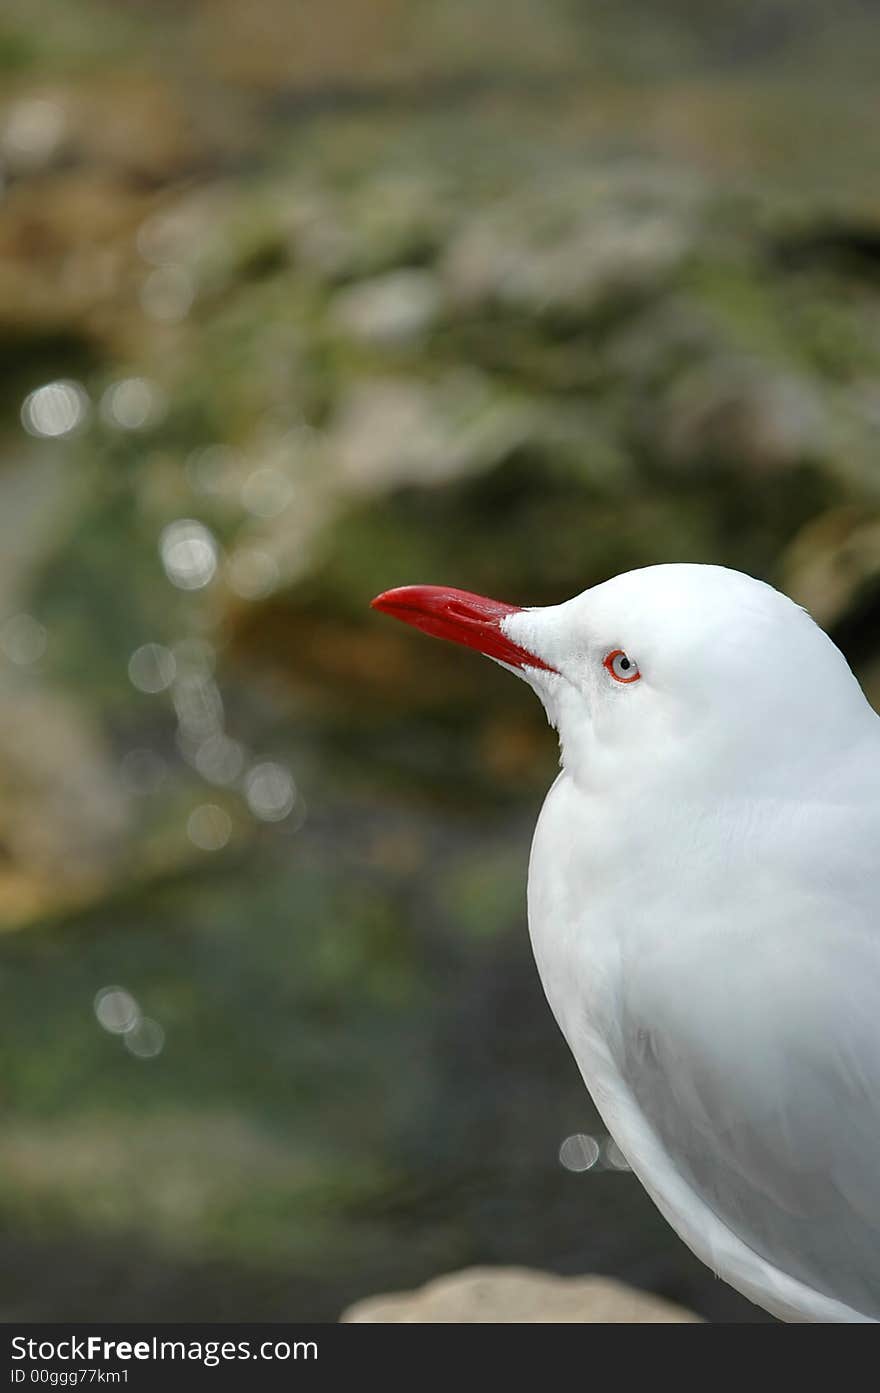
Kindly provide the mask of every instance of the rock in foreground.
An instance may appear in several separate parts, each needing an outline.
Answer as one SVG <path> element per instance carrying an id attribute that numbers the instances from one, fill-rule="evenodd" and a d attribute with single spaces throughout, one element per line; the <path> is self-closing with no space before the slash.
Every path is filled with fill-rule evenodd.
<path id="1" fill-rule="evenodd" d="M 473 1268 L 440 1277 L 414 1291 L 382 1295 L 357 1302 L 343 1313 L 340 1320 L 349 1323 L 698 1323 L 701 1317 L 672 1303 L 610 1279 L 593 1276 L 566 1278 L 525 1267 Z"/>

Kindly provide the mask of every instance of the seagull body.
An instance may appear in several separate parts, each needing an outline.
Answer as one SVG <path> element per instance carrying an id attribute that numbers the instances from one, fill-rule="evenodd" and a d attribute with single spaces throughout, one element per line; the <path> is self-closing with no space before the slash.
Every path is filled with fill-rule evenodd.
<path id="1" fill-rule="evenodd" d="M 764 583 L 720 567 L 667 564 L 621 575 L 557 607 L 524 609 L 441 587 L 411 586 L 380 595 L 373 605 L 431 633 L 475 647 L 529 682 L 560 736 L 561 770 L 541 810 L 532 846 L 528 886 L 529 927 L 535 958 L 548 1001 L 607 1128 L 662 1213 L 697 1257 L 750 1299 L 787 1321 L 870 1322 L 880 1320 L 880 722 L 838 649 L 801 608 Z"/>

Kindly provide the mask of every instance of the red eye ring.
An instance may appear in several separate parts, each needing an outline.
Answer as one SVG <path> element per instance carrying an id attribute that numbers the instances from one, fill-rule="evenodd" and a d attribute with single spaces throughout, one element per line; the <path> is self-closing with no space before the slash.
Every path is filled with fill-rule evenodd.
<path id="1" fill-rule="evenodd" d="M 633 683 L 640 679 L 641 674 L 637 664 L 630 659 L 624 650 L 617 649 L 610 652 L 603 660 L 603 665 L 614 680 L 619 683 L 625 685 Z M 623 659 L 625 663 L 632 667 L 632 673 L 624 676 L 618 669 L 620 665 L 618 659 Z"/>

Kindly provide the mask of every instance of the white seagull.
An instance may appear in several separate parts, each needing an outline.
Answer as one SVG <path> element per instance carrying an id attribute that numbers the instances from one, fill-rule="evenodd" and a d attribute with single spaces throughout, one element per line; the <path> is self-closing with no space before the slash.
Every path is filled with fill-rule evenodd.
<path id="1" fill-rule="evenodd" d="M 379 595 L 373 606 L 429 633 L 474 647 L 525 679 L 540 698 L 561 742 L 561 770 L 543 805 L 533 840 L 528 881 L 528 916 L 533 951 L 548 1001 L 608 1129 L 661 1212 L 698 1258 L 751 1300 L 786 1321 L 873 1322 L 880 1320 L 880 722 L 839 650 L 803 609 L 768 585 L 723 567 L 670 563 L 623 574 L 552 608 L 522 608 L 445 587 L 409 586 Z"/>

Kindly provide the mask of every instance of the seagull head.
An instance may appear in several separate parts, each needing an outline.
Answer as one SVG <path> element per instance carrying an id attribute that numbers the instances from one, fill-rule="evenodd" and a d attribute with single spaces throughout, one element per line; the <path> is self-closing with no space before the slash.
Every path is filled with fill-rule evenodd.
<path id="1" fill-rule="evenodd" d="M 767 584 L 721 566 L 668 563 L 622 574 L 556 606 L 528 608 L 441 586 L 411 585 L 379 594 L 372 607 L 436 636 L 474 648 L 525 680 L 534 689 L 559 735 L 563 768 L 578 782 L 592 789 L 672 784 L 702 792 L 783 785 L 800 762 L 832 756 L 876 719 L 841 652 L 802 608 Z"/>

